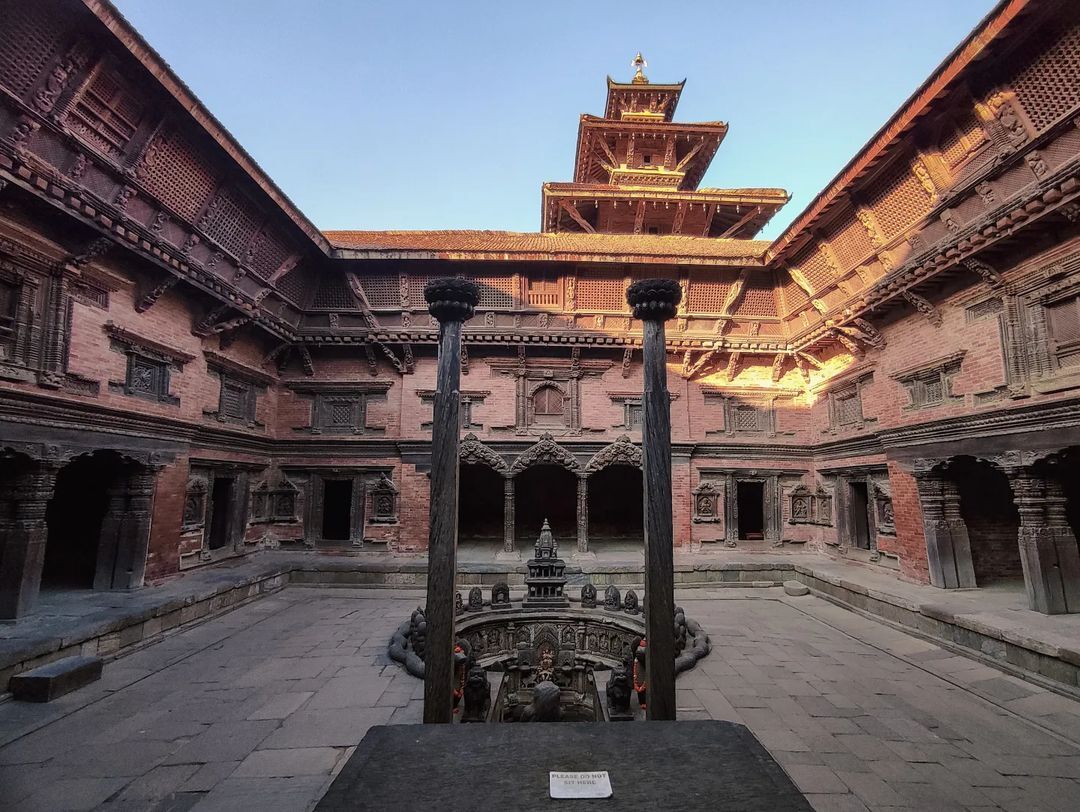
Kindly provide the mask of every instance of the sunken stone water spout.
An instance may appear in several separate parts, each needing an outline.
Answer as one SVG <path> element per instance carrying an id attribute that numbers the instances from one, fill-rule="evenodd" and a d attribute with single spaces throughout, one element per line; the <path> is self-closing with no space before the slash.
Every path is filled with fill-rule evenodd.
<path id="1" fill-rule="evenodd" d="M 575 721 L 608 721 L 640 719 L 647 692 L 643 663 L 646 631 L 642 611 L 649 599 L 629 589 L 624 597 L 614 585 L 608 586 L 601 602 L 595 586 L 587 581 L 576 598 L 566 594 L 565 564 L 558 556 L 558 540 L 549 522 L 545 520 L 527 565 L 525 596 L 515 599 L 504 581 L 493 586 L 490 602 L 485 602 L 479 588 L 471 589 L 467 600 L 461 601 L 455 618 L 456 682 L 455 718 L 461 722 Z M 419 679 L 425 675 L 425 655 L 430 644 L 426 614 L 420 607 L 394 633 L 388 651 L 390 657 Z M 671 635 L 675 673 L 685 671 L 710 652 L 710 640 L 700 625 L 676 606 Z"/>

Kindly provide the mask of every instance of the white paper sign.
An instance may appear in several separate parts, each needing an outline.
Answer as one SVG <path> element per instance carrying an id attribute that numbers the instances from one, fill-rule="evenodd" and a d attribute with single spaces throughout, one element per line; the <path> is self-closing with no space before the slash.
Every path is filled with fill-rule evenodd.
<path id="1" fill-rule="evenodd" d="M 612 796 L 612 789 L 608 771 L 586 772 L 560 772 L 550 771 L 549 775 L 550 789 L 550 797 L 554 799 L 607 798 Z"/>

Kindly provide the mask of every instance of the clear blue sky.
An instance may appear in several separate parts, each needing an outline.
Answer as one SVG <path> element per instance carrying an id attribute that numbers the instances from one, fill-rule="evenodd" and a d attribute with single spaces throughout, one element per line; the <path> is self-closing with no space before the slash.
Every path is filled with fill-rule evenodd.
<path id="1" fill-rule="evenodd" d="M 118 7 L 306 215 L 320 228 L 386 229 L 483 228 L 534 231 L 539 228 L 541 182 L 571 179 L 579 113 L 603 114 L 606 74 L 626 81 L 634 52 L 643 51 L 654 82 L 688 80 L 676 117 L 683 121 L 724 120 L 731 128 L 702 185 L 783 187 L 794 197 L 761 235 L 773 238 L 840 169 L 911 92 L 994 5 L 992 0 L 742 0 L 519 2 L 402 2 L 331 0 L 114 0 Z"/>

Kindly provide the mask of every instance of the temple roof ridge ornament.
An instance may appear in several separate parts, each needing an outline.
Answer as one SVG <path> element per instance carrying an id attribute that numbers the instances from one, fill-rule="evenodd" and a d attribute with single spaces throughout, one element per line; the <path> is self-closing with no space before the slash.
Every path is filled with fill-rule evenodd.
<path id="1" fill-rule="evenodd" d="M 631 66 L 636 70 L 632 80 L 633 84 L 649 84 L 648 78 L 644 75 L 643 71 L 648 65 L 641 52 L 638 52 L 632 61 Z"/>

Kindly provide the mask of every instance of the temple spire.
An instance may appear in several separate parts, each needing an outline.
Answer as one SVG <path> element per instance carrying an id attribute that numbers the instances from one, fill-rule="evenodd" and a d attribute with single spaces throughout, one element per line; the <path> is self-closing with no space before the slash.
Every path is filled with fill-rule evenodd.
<path id="1" fill-rule="evenodd" d="M 641 52 L 638 52 L 632 62 L 631 67 L 635 68 L 635 74 L 632 80 L 633 84 L 648 84 L 649 80 L 643 73 L 643 69 L 649 65 L 644 58 Z"/>

